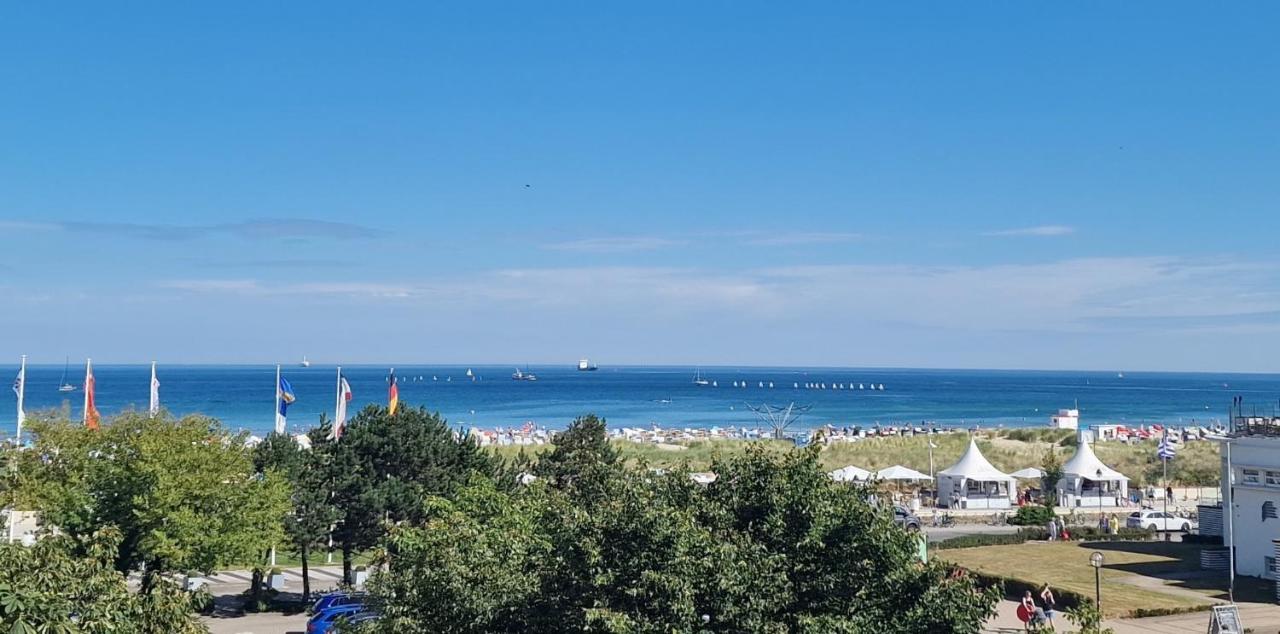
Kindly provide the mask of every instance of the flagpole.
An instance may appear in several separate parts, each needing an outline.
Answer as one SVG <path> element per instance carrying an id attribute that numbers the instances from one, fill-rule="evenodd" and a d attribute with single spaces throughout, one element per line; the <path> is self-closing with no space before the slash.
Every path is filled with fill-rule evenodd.
<path id="1" fill-rule="evenodd" d="M 1166 543 L 1171 540 L 1169 526 L 1170 517 L 1168 511 L 1169 495 L 1172 491 L 1168 478 L 1168 465 L 1169 459 L 1166 457 L 1162 460 L 1163 464 L 1163 476 L 1165 485 L 1164 506 L 1164 512 L 1165 520 L 1164 525 L 1165 529 L 1164 534 Z M 1168 442 L 1168 433 L 1166 429 L 1165 441 Z"/>
<path id="2" fill-rule="evenodd" d="M 337 369 L 335 381 L 335 406 L 334 429 L 336 433 L 337 426 L 342 422 L 339 419 L 342 397 L 342 391 L 341 380 L 342 376 L 341 371 L 341 366 L 338 366 Z"/>

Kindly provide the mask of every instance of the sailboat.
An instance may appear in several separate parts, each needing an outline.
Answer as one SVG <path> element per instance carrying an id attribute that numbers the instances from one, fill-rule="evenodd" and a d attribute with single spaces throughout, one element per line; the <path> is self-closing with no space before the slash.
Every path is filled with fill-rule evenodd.
<path id="1" fill-rule="evenodd" d="M 302 360 L 299 365 L 303 368 L 309 368 L 311 364 L 310 363 L 305 354 Z"/>
<path id="2" fill-rule="evenodd" d="M 69 356 L 64 362 L 64 370 L 58 391 L 61 392 L 74 392 L 77 388 L 73 385 L 67 383 L 67 373 L 69 365 Z"/>
<path id="3" fill-rule="evenodd" d="M 711 382 L 701 376 L 700 370 L 695 370 L 695 374 L 693 380 L 693 384 L 699 386 L 707 386 Z"/>

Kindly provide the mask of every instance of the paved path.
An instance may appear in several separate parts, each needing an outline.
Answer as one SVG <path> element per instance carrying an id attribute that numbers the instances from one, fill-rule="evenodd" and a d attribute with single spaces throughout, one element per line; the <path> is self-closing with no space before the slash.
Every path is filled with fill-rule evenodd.
<path id="1" fill-rule="evenodd" d="M 288 616 L 284 616 L 277 613 L 255 614 L 234 617 L 212 618 L 202 619 L 212 634 L 302 634 L 306 632 L 307 616 L 303 614 Z"/>

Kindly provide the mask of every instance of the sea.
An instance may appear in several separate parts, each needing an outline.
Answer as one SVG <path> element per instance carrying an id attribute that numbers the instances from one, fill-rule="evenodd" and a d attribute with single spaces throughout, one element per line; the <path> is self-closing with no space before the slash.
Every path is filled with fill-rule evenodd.
<path id="1" fill-rule="evenodd" d="M 1274 412 L 1280 395 L 1280 375 L 1262 374 L 763 367 L 601 367 L 596 371 L 578 371 L 574 365 L 520 367 L 537 375 L 537 381 L 513 381 L 514 366 L 396 366 L 401 403 L 440 412 L 453 427 L 506 428 L 532 424 L 552 429 L 562 428 L 576 417 L 590 413 L 604 417 L 611 427 L 711 428 L 763 426 L 751 407 L 798 405 L 810 407 L 793 429 L 830 425 L 862 427 L 929 424 L 945 427 L 1040 427 L 1059 409 L 1079 407 L 1082 423 L 1210 425 L 1224 421 L 1233 396 L 1242 396 L 1260 412 Z M 160 365 L 158 371 L 162 406 L 176 415 L 199 413 L 219 418 L 227 427 L 264 434 L 274 427 L 275 365 Z M 297 396 L 288 411 L 289 428 L 299 432 L 317 424 L 322 413 L 334 414 L 337 368 L 313 363 L 310 367 L 286 366 L 282 371 Z M 148 408 L 150 365 L 94 365 L 97 407 L 105 415 Z M 27 365 L 26 411 L 63 409 L 75 418 L 81 415 L 83 392 L 58 392 L 64 369 L 62 365 Z M 386 403 L 388 367 L 345 366 L 342 370 L 354 392 L 353 409 L 369 403 Z M 12 437 L 16 421 L 16 394 L 6 389 L 0 397 L 0 436 Z M 79 385 L 83 380 L 83 366 L 72 367 L 67 382 Z M 714 384 L 694 385 L 695 372 Z M 16 364 L 0 368 L 16 377 Z"/>

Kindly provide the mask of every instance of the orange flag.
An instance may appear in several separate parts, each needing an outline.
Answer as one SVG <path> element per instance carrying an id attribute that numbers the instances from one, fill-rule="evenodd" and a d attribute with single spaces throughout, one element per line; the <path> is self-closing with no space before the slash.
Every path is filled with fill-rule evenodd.
<path id="1" fill-rule="evenodd" d="M 389 405 L 388 407 L 390 415 L 394 415 L 397 410 L 399 402 L 397 381 L 394 373 L 394 369 L 391 369 L 389 381 L 389 390 L 388 397 Z"/>
<path id="2" fill-rule="evenodd" d="M 83 421 L 85 426 L 91 430 L 95 430 L 99 428 L 100 416 L 95 403 L 95 380 L 92 372 L 91 359 L 86 362 L 86 373 L 84 385 L 84 408 Z"/>

